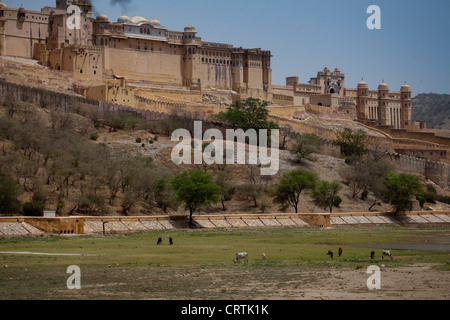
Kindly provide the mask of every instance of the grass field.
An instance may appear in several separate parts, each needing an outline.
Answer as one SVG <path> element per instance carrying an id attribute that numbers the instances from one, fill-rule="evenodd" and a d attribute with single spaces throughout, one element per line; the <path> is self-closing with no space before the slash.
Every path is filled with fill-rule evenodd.
<path id="1" fill-rule="evenodd" d="M 424 244 L 445 242 L 450 236 L 450 227 L 432 228 L 415 228 L 391 226 L 358 226 L 341 229 L 323 229 L 311 227 L 296 228 L 243 229 L 223 230 L 173 230 L 169 232 L 157 231 L 125 235 L 60 237 L 52 236 L 28 238 L 0 239 L 0 299 L 222 299 L 306 299 L 323 297 L 326 290 L 329 298 L 364 297 L 360 294 L 369 294 L 365 284 L 367 266 L 383 265 L 383 272 L 406 271 L 424 280 L 419 273 L 426 271 L 426 275 L 431 277 L 424 286 L 436 280 L 439 286 L 430 289 L 440 298 L 442 292 L 449 291 L 450 251 L 393 250 L 394 260 L 381 259 L 381 249 L 374 249 L 376 256 L 374 260 L 370 260 L 371 245 L 390 244 Z M 70 265 L 79 265 L 81 272 L 81 290 L 67 290 L 66 281 L 69 276 L 66 272 Z M 249 264 L 233 264 L 234 253 L 244 251 L 249 253 Z M 392 298 L 402 298 L 402 293 L 388 291 Z M 325 254 L 329 249 L 334 251 L 334 261 Z M 343 256 L 338 258 L 337 252 L 339 247 L 343 247 Z M 381 290 L 373 297 L 380 298 L 386 297 Z M 156 243 L 158 237 L 163 237 L 163 242 L 159 247 Z M 250 284 L 243 288 L 241 284 L 244 278 Z M 174 238 L 174 245 L 169 246 L 168 237 Z M 261 255 L 264 251 L 267 258 L 264 262 Z M 334 283 L 332 288 L 326 288 L 328 283 Z"/>

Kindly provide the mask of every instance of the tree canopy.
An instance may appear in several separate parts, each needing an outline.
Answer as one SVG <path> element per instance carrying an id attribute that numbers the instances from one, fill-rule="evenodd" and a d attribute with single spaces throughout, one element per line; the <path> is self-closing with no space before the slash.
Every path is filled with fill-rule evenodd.
<path id="1" fill-rule="evenodd" d="M 267 108 L 268 103 L 259 99 L 251 98 L 251 97 L 244 100 L 237 101 L 226 110 L 219 113 L 215 116 L 218 120 L 240 128 L 245 131 L 249 129 L 277 129 L 279 128 L 277 124 L 268 120 L 269 112 Z"/>
<path id="2" fill-rule="evenodd" d="M 300 201 L 300 196 L 303 191 L 311 190 L 315 188 L 318 181 L 318 177 L 316 173 L 303 169 L 296 169 L 283 174 L 280 180 L 280 182 L 276 187 L 274 191 L 275 198 L 275 202 L 280 203 L 285 208 L 289 205 L 293 207 L 296 213 L 298 213 L 298 205 Z"/>
<path id="3" fill-rule="evenodd" d="M 358 157 L 361 156 L 367 152 L 366 146 L 367 138 L 367 134 L 363 129 L 354 130 L 350 128 L 345 128 L 342 130 L 337 132 L 337 137 L 333 144 L 341 147 L 341 152 L 346 156 L 354 156 Z"/>
<path id="4" fill-rule="evenodd" d="M 412 198 L 414 197 L 419 198 L 423 196 L 425 192 L 425 189 L 423 185 L 417 177 L 413 175 L 404 173 L 398 174 L 390 172 L 384 176 L 384 183 L 385 187 L 384 194 L 385 197 L 391 204 L 395 209 L 395 214 L 406 211 L 411 211 L 413 207 L 413 203 Z"/>
<path id="5" fill-rule="evenodd" d="M 312 195 L 315 204 L 319 207 L 324 209 L 328 209 L 331 214 L 334 207 L 338 207 L 343 200 L 338 196 L 339 191 L 342 189 L 342 185 L 336 181 L 332 182 L 325 181 L 321 181 L 318 185 L 316 189 L 313 190 Z"/>
<path id="6" fill-rule="evenodd" d="M 196 169 L 189 171 L 185 171 L 179 174 L 172 179 L 171 183 L 177 198 L 181 203 L 184 203 L 185 209 L 190 211 L 189 219 L 191 225 L 192 223 L 192 216 L 193 212 L 201 208 L 202 206 L 220 201 L 221 189 L 217 184 L 213 182 L 213 177 L 212 175 L 201 170 Z"/>

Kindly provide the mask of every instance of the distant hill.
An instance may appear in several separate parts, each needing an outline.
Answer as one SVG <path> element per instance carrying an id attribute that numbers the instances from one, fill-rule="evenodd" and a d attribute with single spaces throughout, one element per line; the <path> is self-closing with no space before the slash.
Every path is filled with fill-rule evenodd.
<path id="1" fill-rule="evenodd" d="M 441 94 L 429 93 L 427 94 L 420 94 L 412 99 L 412 120 L 426 122 L 428 128 L 439 129 L 443 129 L 450 130 L 450 94 Z"/>

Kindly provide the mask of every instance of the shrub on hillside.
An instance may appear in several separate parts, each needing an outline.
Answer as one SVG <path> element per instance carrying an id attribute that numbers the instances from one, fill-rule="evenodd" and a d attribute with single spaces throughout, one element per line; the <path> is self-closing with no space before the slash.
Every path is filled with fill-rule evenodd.
<path id="1" fill-rule="evenodd" d="M 31 201 L 23 204 L 23 215 L 26 216 L 36 217 L 43 216 L 43 209 L 41 204 L 35 201 Z"/>

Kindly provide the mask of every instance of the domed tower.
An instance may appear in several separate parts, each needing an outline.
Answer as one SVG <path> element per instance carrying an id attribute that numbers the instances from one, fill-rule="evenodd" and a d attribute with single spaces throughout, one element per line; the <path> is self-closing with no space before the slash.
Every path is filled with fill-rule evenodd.
<path id="1" fill-rule="evenodd" d="M 123 16 L 121 16 L 117 19 L 117 23 L 126 24 L 128 24 L 132 23 L 131 18 L 124 14 L 121 15 Z"/>
<path id="2" fill-rule="evenodd" d="M 200 72 L 198 62 L 199 58 L 198 56 L 199 52 L 198 47 L 199 43 L 196 38 L 196 29 L 190 24 L 184 28 L 183 37 L 183 42 L 185 49 L 185 57 L 184 80 L 184 84 L 192 89 L 198 89 L 201 87 L 200 78 Z"/>
<path id="3" fill-rule="evenodd" d="M 383 81 L 378 87 L 378 124 L 381 125 L 387 125 L 390 123 L 388 117 L 388 112 L 389 92 L 389 88 L 387 84 Z"/>
<path id="4" fill-rule="evenodd" d="M 95 32 L 94 39 L 94 43 L 98 46 L 106 46 L 109 38 L 108 34 L 105 34 L 109 28 L 109 23 L 110 25 L 109 19 L 104 13 L 100 13 L 93 22 Z"/>
<path id="5" fill-rule="evenodd" d="M 406 83 L 402 86 L 400 91 L 401 95 L 401 111 L 402 127 L 408 126 L 412 124 L 411 97 L 412 91 L 410 86 L 405 82 Z"/>
<path id="6" fill-rule="evenodd" d="M 25 20 L 26 13 L 24 8 L 23 5 L 21 5 L 18 11 L 17 16 L 18 21 L 22 22 L 26 21 Z"/>
<path id="7" fill-rule="evenodd" d="M 360 120 L 369 119 L 370 117 L 369 115 L 367 102 L 368 100 L 368 87 L 367 83 L 363 80 L 362 80 L 358 83 L 357 88 L 357 107 L 356 105 L 357 111 L 357 118 Z"/>
<path id="8" fill-rule="evenodd" d="M 153 26 L 157 26 L 157 27 L 161 26 L 161 25 L 160 21 L 154 18 L 153 18 L 149 21 Z"/>
<path id="9" fill-rule="evenodd" d="M 99 21 L 105 22 L 109 22 L 109 18 L 102 12 L 101 14 L 97 16 L 96 20 Z"/>
<path id="10" fill-rule="evenodd" d="M 189 24 L 189 25 L 184 28 L 183 37 L 184 41 L 187 42 L 191 42 L 191 40 L 195 39 L 197 33 L 195 27 Z"/>

